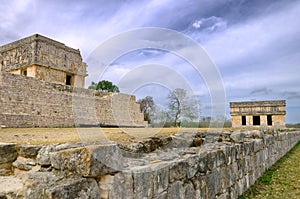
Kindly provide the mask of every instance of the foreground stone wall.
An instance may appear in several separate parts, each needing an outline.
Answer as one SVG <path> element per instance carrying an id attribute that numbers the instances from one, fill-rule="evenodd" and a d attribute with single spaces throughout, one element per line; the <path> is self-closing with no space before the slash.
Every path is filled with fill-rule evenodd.
<path id="1" fill-rule="evenodd" d="M 145 126 L 142 113 L 140 113 L 139 106 L 135 101 L 135 97 L 130 95 L 115 93 L 109 93 L 99 92 L 92 90 L 71 87 L 69 86 L 44 82 L 31 77 L 26 77 L 3 72 L 0 72 L 0 125 L 8 127 L 65 127 L 77 125 L 89 125 L 118 126 Z M 115 111 L 112 107 L 115 107 Z"/>
<path id="2" fill-rule="evenodd" d="M 84 198 L 121 199 L 160 198 L 185 198 L 189 199 L 198 198 L 236 198 L 254 183 L 263 173 L 267 169 L 294 146 L 300 139 L 300 132 L 276 132 L 246 131 L 248 132 L 198 133 L 187 133 L 175 135 L 168 137 L 154 137 L 147 139 L 143 142 L 124 147 L 113 143 L 71 143 L 42 146 L 36 146 L 9 144 L 0 143 L 0 170 L 4 175 L 14 171 L 14 176 L 0 176 L 0 187 L 8 187 L 0 189 L 0 198 Z M 6 185 L 14 181 L 13 187 Z M 149 152 L 143 154 L 141 149 Z"/>

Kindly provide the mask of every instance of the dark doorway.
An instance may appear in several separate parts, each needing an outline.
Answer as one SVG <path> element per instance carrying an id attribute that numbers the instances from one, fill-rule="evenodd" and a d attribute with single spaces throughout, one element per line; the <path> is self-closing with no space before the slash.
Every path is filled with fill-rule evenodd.
<path id="1" fill-rule="evenodd" d="M 246 116 L 242 116 L 242 125 L 246 125 Z"/>
<path id="2" fill-rule="evenodd" d="M 272 115 L 267 115 L 267 124 L 268 126 L 272 126 Z"/>
<path id="3" fill-rule="evenodd" d="M 21 75 L 26 76 L 27 76 L 27 70 L 26 69 L 21 71 Z"/>
<path id="4" fill-rule="evenodd" d="M 260 125 L 260 116 L 253 116 L 253 125 Z"/>
<path id="5" fill-rule="evenodd" d="M 72 76 L 70 75 L 66 75 L 66 85 L 71 85 L 72 81 Z"/>

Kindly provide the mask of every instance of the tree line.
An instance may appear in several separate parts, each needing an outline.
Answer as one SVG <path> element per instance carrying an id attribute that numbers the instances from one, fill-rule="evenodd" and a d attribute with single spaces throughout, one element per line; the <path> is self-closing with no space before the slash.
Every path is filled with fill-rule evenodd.
<path id="1" fill-rule="evenodd" d="M 187 91 L 181 88 L 177 88 L 169 93 L 167 98 L 168 102 L 168 106 L 167 109 L 162 108 L 156 105 L 153 99 L 153 97 L 149 96 L 138 100 L 137 102 L 140 106 L 141 112 L 144 113 L 144 118 L 147 122 L 153 126 L 157 125 L 158 126 L 171 126 L 178 127 L 182 126 L 182 122 L 189 123 L 193 122 L 199 118 L 199 110 L 200 112 L 198 100 L 193 96 L 188 96 Z"/>
<path id="2" fill-rule="evenodd" d="M 167 99 L 167 107 L 161 107 L 156 104 L 152 96 L 147 96 L 143 98 L 138 100 L 137 103 L 140 104 L 140 110 L 144 115 L 144 120 L 147 121 L 150 126 L 157 127 L 163 127 L 161 126 L 170 127 L 170 126 L 177 127 L 183 126 L 188 127 L 202 127 L 207 128 L 212 124 L 216 124 L 220 121 L 225 121 L 224 127 L 231 127 L 231 122 L 224 116 L 218 116 L 214 118 L 208 117 L 200 117 L 200 106 L 199 99 L 194 96 L 188 95 L 188 92 L 184 89 L 180 88 L 176 88 L 168 94 Z M 102 80 L 97 83 L 93 82 L 91 84 L 88 88 L 91 89 L 104 91 L 111 92 L 120 92 L 119 88 L 111 82 L 106 80 Z"/>

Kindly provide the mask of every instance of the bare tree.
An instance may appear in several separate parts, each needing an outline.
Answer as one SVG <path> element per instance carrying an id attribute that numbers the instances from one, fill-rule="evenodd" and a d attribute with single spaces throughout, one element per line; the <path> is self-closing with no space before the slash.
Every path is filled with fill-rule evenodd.
<path id="1" fill-rule="evenodd" d="M 168 105 L 169 110 L 169 114 L 174 120 L 174 126 L 180 126 L 182 118 L 184 118 L 192 121 L 193 120 L 198 118 L 199 110 L 198 101 L 195 99 L 187 95 L 187 91 L 183 89 L 179 88 L 178 88 L 174 90 L 168 95 L 169 104 Z"/>
<path id="2" fill-rule="evenodd" d="M 148 123 L 152 122 L 151 121 L 151 112 L 153 112 L 155 108 L 155 104 L 153 98 L 154 97 L 149 96 L 145 96 L 147 97 L 138 100 L 137 103 L 140 104 L 140 109 L 143 114 L 144 112 L 144 120 L 149 122 Z"/>

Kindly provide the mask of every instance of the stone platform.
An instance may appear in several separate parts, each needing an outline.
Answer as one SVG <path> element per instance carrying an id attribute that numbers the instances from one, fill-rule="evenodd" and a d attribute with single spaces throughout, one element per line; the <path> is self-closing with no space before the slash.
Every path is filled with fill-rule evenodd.
<path id="1" fill-rule="evenodd" d="M 142 142 L 124 146 L 116 143 L 76 143 L 54 144 L 42 146 L 22 145 L 6 143 L 0 143 L 0 188 L 0 198 L 101 198 L 105 199 L 132 198 L 236 198 L 248 188 L 271 166 L 300 140 L 300 131 L 279 132 L 275 130 L 265 132 L 257 131 L 214 132 L 184 133 L 163 137 L 152 137 Z"/>

